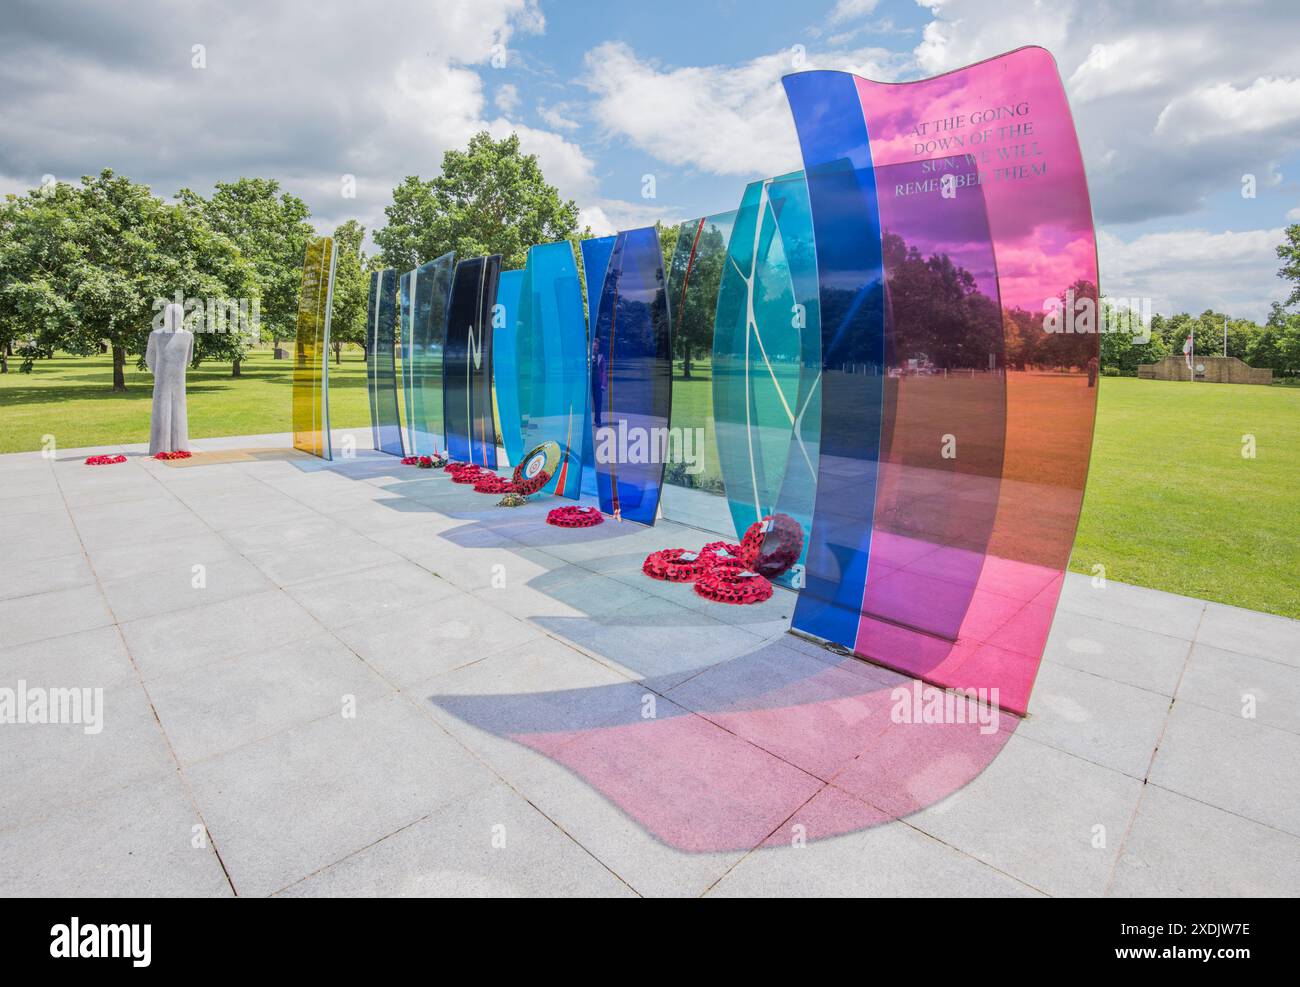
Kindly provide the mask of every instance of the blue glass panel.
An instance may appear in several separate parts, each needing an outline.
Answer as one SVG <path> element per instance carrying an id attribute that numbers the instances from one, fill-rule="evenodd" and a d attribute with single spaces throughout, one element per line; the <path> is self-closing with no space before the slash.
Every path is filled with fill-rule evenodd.
<path id="1" fill-rule="evenodd" d="M 525 275 L 523 270 L 501 272 L 498 284 L 497 303 L 500 307 L 499 325 L 493 329 L 493 375 L 499 430 L 509 464 L 518 466 L 529 446 L 525 444 L 522 425 L 517 337 L 520 330 L 520 294 Z"/>
<path id="2" fill-rule="evenodd" d="M 651 526 L 655 521 L 661 487 L 671 395 L 671 331 L 667 305 L 662 255 L 656 229 L 650 227 L 619 233 L 610 258 L 597 315 L 592 372 L 593 434 L 598 490 L 602 512 Z"/>
<path id="3" fill-rule="evenodd" d="M 497 462 L 491 387 L 492 333 L 491 328 L 500 268 L 500 255 L 462 260 L 457 264 L 448 303 L 447 326 L 443 366 L 443 396 L 448 455 L 453 459 L 495 469 Z"/>
<path id="4" fill-rule="evenodd" d="M 582 293 L 572 245 L 564 241 L 530 247 L 519 304 L 520 315 L 517 342 L 521 418 L 524 448 L 529 450 L 545 442 L 557 442 L 561 455 L 555 474 L 544 490 L 577 500 L 582 478 L 582 445 L 588 393 L 587 342 Z"/>
<path id="5" fill-rule="evenodd" d="M 584 239 L 580 244 L 587 315 L 588 372 L 590 372 L 595 350 L 595 328 L 606 272 L 617 236 L 611 236 Z M 583 496 L 596 497 L 598 493 L 597 489 L 592 426 L 592 405 L 589 399 L 586 405 L 583 435 L 581 492 Z"/>
<path id="6" fill-rule="evenodd" d="M 396 373 L 395 334 L 397 315 L 396 294 L 398 277 L 392 268 L 371 273 L 368 305 L 366 350 L 367 360 L 367 377 L 373 445 L 376 450 L 396 456 L 405 456 L 405 449 L 399 419 Z"/>
<path id="7" fill-rule="evenodd" d="M 866 127 L 860 112 L 844 112 L 844 106 L 858 106 L 853 77 L 831 72 L 804 72 L 783 78 L 800 142 L 816 236 L 822 344 L 820 475 L 806 561 L 805 586 L 797 601 L 792 627 L 841 644 L 856 641 L 871 539 L 881 424 L 884 300 L 879 211 Z"/>
<path id="8" fill-rule="evenodd" d="M 407 356 L 409 368 L 404 376 L 409 382 L 408 398 L 409 424 L 413 453 L 422 456 L 439 456 L 445 447 L 443 435 L 443 350 L 445 338 L 447 305 L 454 265 L 454 252 L 449 252 L 411 272 L 410 344 Z"/>

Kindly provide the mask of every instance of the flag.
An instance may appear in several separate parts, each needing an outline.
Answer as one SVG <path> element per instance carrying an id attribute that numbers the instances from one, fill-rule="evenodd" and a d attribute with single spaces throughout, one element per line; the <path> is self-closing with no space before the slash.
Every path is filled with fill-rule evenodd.
<path id="1" fill-rule="evenodd" d="M 1183 351 L 1189 371 L 1193 369 L 1193 336 L 1189 334 L 1184 344 Z"/>

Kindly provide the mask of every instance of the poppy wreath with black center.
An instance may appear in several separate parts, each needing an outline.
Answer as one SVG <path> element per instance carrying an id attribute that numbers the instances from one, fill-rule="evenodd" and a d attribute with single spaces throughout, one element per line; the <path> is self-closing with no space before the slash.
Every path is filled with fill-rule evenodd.
<path id="1" fill-rule="evenodd" d="M 86 465 L 94 466 L 119 464 L 127 461 L 125 455 L 98 455 L 87 457 L 85 461 Z"/>
<path id="2" fill-rule="evenodd" d="M 548 512 L 546 519 L 547 523 L 555 526 L 567 528 L 581 528 L 590 527 L 603 523 L 603 516 L 596 508 L 573 506 L 566 506 L 553 509 Z"/>
<path id="3" fill-rule="evenodd" d="M 157 460 L 167 461 L 189 459 L 192 455 L 190 451 L 184 450 L 176 450 L 174 451 L 157 453 L 153 458 Z"/>
<path id="4" fill-rule="evenodd" d="M 457 472 L 467 469 L 478 469 L 477 465 L 463 462 L 448 460 L 443 467 L 443 471 L 454 476 Z"/>
<path id="5" fill-rule="evenodd" d="M 797 563 L 804 547 L 804 534 L 802 526 L 793 518 L 783 513 L 777 513 L 763 520 L 768 530 L 760 537 L 756 556 L 751 562 L 751 568 L 764 577 L 772 579 L 786 572 Z"/>
<path id="6" fill-rule="evenodd" d="M 419 457 L 415 456 L 405 456 L 400 461 L 401 465 L 410 466 L 418 465 L 419 461 Z"/>
<path id="7" fill-rule="evenodd" d="M 765 601 L 773 595 L 772 585 L 766 578 L 751 570 L 729 565 L 717 565 L 695 581 L 695 592 L 702 597 L 711 601 L 739 605 L 747 605 Z"/>
<path id="8" fill-rule="evenodd" d="M 526 496 L 536 493 L 542 489 L 551 478 L 551 474 L 544 470 L 539 471 L 532 479 L 521 478 L 520 469 L 517 468 L 514 473 L 513 490 Z"/>

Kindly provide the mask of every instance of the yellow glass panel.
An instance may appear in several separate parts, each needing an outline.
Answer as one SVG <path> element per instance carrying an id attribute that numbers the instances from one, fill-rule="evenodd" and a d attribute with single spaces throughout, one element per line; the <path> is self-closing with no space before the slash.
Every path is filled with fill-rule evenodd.
<path id="1" fill-rule="evenodd" d="M 307 242 L 297 322 L 292 399 L 293 447 L 327 460 L 332 459 L 328 401 L 328 361 L 330 318 L 335 258 L 333 238 L 323 237 Z"/>

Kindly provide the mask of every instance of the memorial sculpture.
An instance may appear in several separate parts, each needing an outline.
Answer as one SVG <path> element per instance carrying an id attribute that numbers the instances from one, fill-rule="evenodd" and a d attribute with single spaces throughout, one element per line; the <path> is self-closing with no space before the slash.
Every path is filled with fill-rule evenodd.
<path id="1" fill-rule="evenodd" d="M 1003 707 L 1023 713 L 1053 616 L 1078 521 L 1090 452 L 1097 389 L 1088 379 L 1099 353 L 1096 318 L 1075 320 L 1099 299 L 1095 239 L 1081 155 L 1059 73 L 1045 49 L 1026 48 L 934 78 L 901 84 L 876 83 L 844 72 L 800 72 L 784 79 L 804 164 L 803 171 L 749 184 L 735 210 L 681 224 L 667 265 L 654 228 L 531 248 L 525 270 L 498 276 L 499 258 L 464 259 L 436 289 L 446 347 L 438 373 L 446 421 L 416 410 L 416 422 L 475 472 L 484 490 L 515 482 L 482 477 L 497 466 L 491 381 L 508 461 L 548 476 L 546 491 L 585 498 L 607 516 L 648 525 L 669 516 L 739 540 L 734 550 L 673 554 L 664 573 L 690 573 L 698 591 L 732 603 L 764 597 L 751 575 L 779 580 L 799 592 L 791 627 L 939 685 L 989 691 Z M 698 431 L 717 480 L 701 480 L 673 458 Z M 688 388 L 688 364 L 708 338 L 709 401 Z M 328 266 L 309 249 L 308 267 Z"/>
<path id="2" fill-rule="evenodd" d="M 194 338 L 192 333 L 184 328 L 184 309 L 180 304 L 170 303 L 163 308 L 161 315 L 162 326 L 150 332 L 144 361 L 154 377 L 150 430 L 150 455 L 188 451 L 188 436 L 186 390 L 186 373 L 194 352 Z"/>

